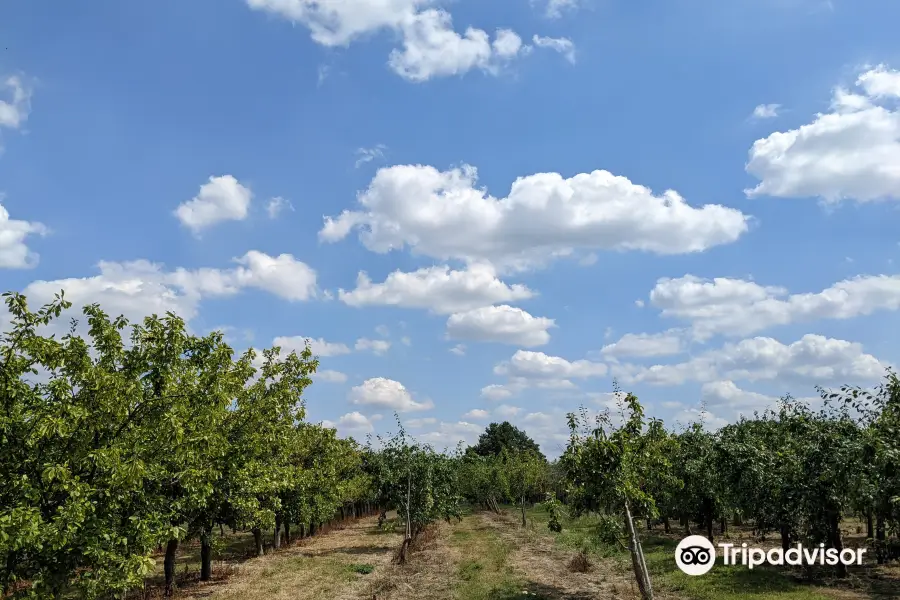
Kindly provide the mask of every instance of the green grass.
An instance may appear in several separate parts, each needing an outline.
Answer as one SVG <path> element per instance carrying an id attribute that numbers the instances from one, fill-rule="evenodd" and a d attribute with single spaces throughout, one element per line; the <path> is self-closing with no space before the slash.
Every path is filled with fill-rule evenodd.
<path id="1" fill-rule="evenodd" d="M 352 572 L 364 575 L 370 574 L 374 571 L 375 567 L 369 564 L 352 564 L 348 567 Z"/>
<path id="2" fill-rule="evenodd" d="M 449 542 L 459 549 L 461 556 L 465 557 L 456 567 L 453 591 L 454 598 L 461 600 L 543 600 L 543 597 L 526 589 L 526 584 L 514 571 L 508 563 L 508 558 L 512 549 L 505 541 L 497 537 L 496 533 L 488 528 L 476 517 L 465 517 L 462 523 L 455 526 Z"/>
<path id="3" fill-rule="evenodd" d="M 682 573 L 675 564 L 674 549 L 677 544 L 677 539 L 658 536 L 647 536 L 645 531 L 642 543 L 653 583 L 655 589 L 673 592 L 687 600 L 757 600 L 773 598 L 779 600 L 833 600 L 833 596 L 826 595 L 814 586 L 797 581 L 789 571 L 776 568 L 758 568 L 751 571 L 744 567 L 717 565 L 706 575 L 694 577 Z M 528 511 L 528 518 L 537 532 L 555 537 L 557 543 L 573 550 L 583 550 L 596 558 L 598 562 L 615 565 L 617 569 L 630 570 L 630 558 L 626 550 L 600 542 L 596 533 L 596 519 L 589 517 L 565 519 L 562 533 L 554 534 L 547 529 L 548 515 L 538 507 Z"/>

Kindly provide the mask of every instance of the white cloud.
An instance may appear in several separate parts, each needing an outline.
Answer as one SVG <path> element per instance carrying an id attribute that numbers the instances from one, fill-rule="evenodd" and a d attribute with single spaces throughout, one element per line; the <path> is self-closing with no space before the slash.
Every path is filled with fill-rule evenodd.
<path id="1" fill-rule="evenodd" d="M 529 347 L 544 345 L 550 341 L 549 329 L 556 326 L 554 320 L 542 317 L 535 317 L 522 309 L 502 305 L 500 306 L 489 306 L 451 315 L 447 322 L 447 336 L 452 339 L 483 342 L 494 342 Z"/>
<path id="2" fill-rule="evenodd" d="M 427 417 L 425 418 L 419 418 L 406 420 L 404 423 L 405 427 L 413 429 L 421 428 L 430 425 L 434 425 L 439 421 L 435 418 L 431 417 Z"/>
<path id="3" fill-rule="evenodd" d="M 568 62 L 573 64 L 576 62 L 574 42 L 567 38 L 561 38 L 543 37 L 538 35 L 534 35 L 532 41 L 536 47 L 545 48 L 556 51 L 564 56 Z"/>
<path id="4" fill-rule="evenodd" d="M 401 343 L 405 345 L 406 346 L 411 346 L 411 339 L 407 336 L 403 336 L 401 339 Z"/>
<path id="5" fill-rule="evenodd" d="M 360 211 L 345 211 L 336 218 L 327 217 L 319 235 L 321 240 L 336 243 L 358 227 L 361 241 L 370 251 L 385 253 L 409 246 L 414 253 L 440 259 L 459 259 L 471 262 L 490 262 L 499 267 L 520 268 L 539 266 L 554 258 L 570 254 L 575 250 L 638 250 L 663 254 L 700 252 L 714 246 L 734 242 L 748 229 L 748 217 L 737 210 L 719 205 L 689 206 L 674 190 L 655 197 L 649 189 L 603 170 L 579 174 L 565 180 L 559 173 L 541 173 L 516 179 L 507 198 L 497 199 L 476 186 L 477 170 L 469 165 L 443 172 L 429 166 L 401 165 L 379 169 L 366 191 L 359 195 Z"/>
<path id="6" fill-rule="evenodd" d="M 218 223 L 229 220 L 239 221 L 245 219 L 253 196 L 251 190 L 243 185 L 233 175 L 211 176 L 208 183 L 202 185 L 197 196 L 190 200 L 183 203 L 177 207 L 174 213 L 182 224 L 192 230 L 195 235 L 207 228 Z"/>
<path id="7" fill-rule="evenodd" d="M 48 281 L 40 280 L 30 283 L 23 291 L 32 305 L 39 305 L 50 301 L 62 289 L 77 311 L 87 304 L 98 303 L 108 314 L 116 316 L 122 314 L 132 321 L 140 320 L 151 314 L 162 315 L 170 311 L 189 321 L 196 316 L 200 302 L 203 298 L 232 296 L 247 288 L 258 288 L 290 301 L 311 299 L 315 294 L 316 273 L 310 267 L 286 254 L 272 257 L 257 251 L 250 251 L 234 261 L 242 265 L 232 269 L 205 268 L 193 270 L 181 268 L 167 272 L 162 265 L 144 260 L 121 262 L 102 261 L 97 265 L 101 273 L 90 277 L 61 279 Z"/>
<path id="8" fill-rule="evenodd" d="M 465 356 L 466 350 L 466 346 L 462 344 L 458 344 L 450 349 L 449 352 L 458 356 Z"/>
<path id="9" fill-rule="evenodd" d="M 32 92 L 31 88 L 18 76 L 8 76 L 0 85 L 0 93 L 9 90 L 9 101 L 0 99 L 0 127 L 11 129 L 18 129 L 24 124 L 28 117 L 31 109 L 30 103 Z"/>
<path id="10" fill-rule="evenodd" d="M 608 357 L 648 357 L 672 355 L 681 353 L 683 349 L 682 331 L 676 330 L 670 330 L 662 333 L 652 334 L 643 333 L 639 334 L 627 333 L 616 342 L 605 346 L 601 349 L 601 355 Z"/>
<path id="11" fill-rule="evenodd" d="M 390 331 L 386 325 L 380 325 L 375 328 L 375 332 L 379 335 L 384 338 L 388 337 L 390 335 Z"/>
<path id="12" fill-rule="evenodd" d="M 426 309 L 438 314 L 448 314 L 482 307 L 499 302 L 507 302 L 531 298 L 536 294 L 525 286 L 520 284 L 508 285 L 496 277 L 494 269 L 488 265 L 474 264 L 463 270 L 451 270 L 449 266 L 434 266 L 407 273 L 397 271 L 390 273 L 383 283 L 372 283 L 367 274 L 363 272 L 358 273 L 356 288 L 351 291 L 339 290 L 339 299 L 346 304 L 357 307 L 379 305 Z"/>
<path id="13" fill-rule="evenodd" d="M 522 51 L 522 40 L 517 34 L 509 30 L 501 29 L 496 32 L 494 42 L 490 41 L 488 33 L 483 30 L 469 27 L 462 36 L 454 31 L 450 14 L 440 9 L 428 9 L 407 18 L 401 26 L 403 50 L 396 49 L 391 52 L 388 63 L 392 70 L 405 79 L 416 82 L 426 81 L 434 77 L 461 75 L 475 69 L 491 74 L 497 74 L 502 66 Z"/>
<path id="14" fill-rule="evenodd" d="M 549 18 L 560 18 L 564 12 L 574 10 L 578 5 L 580 0 L 548 0 L 547 3 L 545 15 Z"/>
<path id="15" fill-rule="evenodd" d="M 798 341 L 786 345 L 769 337 L 758 337 L 727 344 L 720 349 L 706 352 L 685 362 L 647 367 L 626 366 L 613 368 L 613 374 L 627 383 L 639 382 L 654 385 L 679 385 L 688 381 L 708 382 L 720 380 L 743 381 L 774 380 L 801 383 L 805 385 L 822 385 L 877 381 L 882 378 L 888 365 L 869 354 L 864 353 L 861 344 L 807 333 Z"/>
<path id="16" fill-rule="evenodd" d="M 358 168 L 363 165 L 376 159 L 380 159 L 384 158 L 384 151 L 388 148 L 382 144 L 378 144 L 374 147 L 370 148 L 358 148 L 356 152 L 358 157 L 355 163 L 355 167 Z"/>
<path id="17" fill-rule="evenodd" d="M 517 415 L 521 412 L 521 408 L 509 405 L 503 404 L 494 409 L 494 413 L 497 417 L 507 419 L 513 417 Z"/>
<path id="18" fill-rule="evenodd" d="M 351 404 L 369 406 L 394 410 L 398 412 L 407 412 L 433 409 L 433 403 L 429 400 L 421 402 L 415 401 L 410 393 L 400 382 L 380 377 L 368 379 L 358 386 L 353 387 L 350 391 L 348 398 Z"/>
<path id="19" fill-rule="evenodd" d="M 247 4 L 253 9 L 266 11 L 296 23 L 301 23 L 310 29 L 314 42 L 326 46 L 345 46 L 361 36 L 387 28 L 396 29 L 422 6 L 429 4 L 428 0 L 247 0 Z"/>
<path id="20" fill-rule="evenodd" d="M 377 355 L 381 355 L 387 352 L 391 346 L 391 342 L 386 340 L 376 340 L 365 338 L 359 338 L 355 344 L 355 349 L 358 351 L 370 351 Z"/>
<path id="21" fill-rule="evenodd" d="M 330 383 L 343 383 L 347 381 L 347 375 L 341 372 L 333 370 L 322 370 L 316 372 L 313 376 L 314 380 Z"/>
<path id="22" fill-rule="evenodd" d="M 717 334 L 747 335 L 778 325 L 823 319 L 846 319 L 871 314 L 880 310 L 900 310 L 900 276 L 860 276 L 838 282 L 819 292 L 792 294 L 782 287 L 760 285 L 752 281 L 728 278 L 702 279 L 689 274 L 677 279 L 660 278 L 650 294 L 651 303 L 661 310 L 661 315 L 689 321 L 696 339 L 705 340 Z"/>
<path id="23" fill-rule="evenodd" d="M 760 104 L 754 108 L 752 115 L 754 119 L 763 119 L 774 118 L 778 116 L 781 105 L 779 104 Z"/>
<path id="24" fill-rule="evenodd" d="M 777 403 L 779 398 L 741 389 L 731 380 L 721 380 L 704 383 L 701 389 L 701 401 L 704 405 L 714 409 L 722 408 L 740 412 L 748 413 L 758 410 L 762 410 Z"/>
<path id="25" fill-rule="evenodd" d="M 510 360 L 499 363 L 494 369 L 494 374 L 533 379 L 566 380 L 572 378 L 589 378 L 606 376 L 608 370 L 605 364 L 584 360 L 579 360 L 571 362 L 563 358 L 538 352 L 518 350 Z"/>
<path id="26" fill-rule="evenodd" d="M 750 151 L 746 170 L 761 181 L 756 187 L 747 191 L 748 196 L 801 197 L 819 197 L 828 203 L 849 199 L 864 202 L 885 199 L 900 200 L 900 111 L 883 101 L 900 98 L 900 73 L 882 65 L 862 73 L 856 81 L 857 90 L 853 92 L 839 87 L 834 91 L 831 112 L 817 114 L 812 122 L 792 130 L 774 133 L 755 142 Z"/>
<path id="27" fill-rule="evenodd" d="M 481 409 L 472 409 L 464 414 L 461 418 L 466 419 L 481 420 L 490 418 L 490 414 L 488 411 Z"/>
<path id="28" fill-rule="evenodd" d="M 357 0 L 350 2 L 343 0 L 247 0 L 248 6 L 303 24 L 311 30 L 313 41 L 326 46 L 346 46 L 362 36 L 381 30 L 390 30 L 400 35 L 402 49 L 392 50 L 388 62 L 390 68 L 405 79 L 413 81 L 424 81 L 433 77 L 460 75 L 476 68 L 495 75 L 503 63 L 524 51 L 519 35 L 501 28 L 492 43 L 484 30 L 468 27 L 462 36 L 453 29 L 451 14 L 434 7 L 430 0 Z"/>
<path id="29" fill-rule="evenodd" d="M 301 301 L 313 298 L 317 292 L 315 270 L 287 253 L 274 257 L 258 251 L 252 250 L 234 261 L 241 265 L 230 273 L 241 287 L 251 287 L 264 290 L 291 301 Z"/>
<path id="30" fill-rule="evenodd" d="M 8 210 L 0 203 L 0 268 L 14 268 L 19 269 L 36 267 L 40 257 L 26 246 L 26 238 L 31 235 L 45 235 L 48 231 L 46 227 L 40 223 L 11 219 Z"/>
<path id="31" fill-rule="evenodd" d="M 272 197 L 269 201 L 266 207 L 267 214 L 270 219 L 274 219 L 278 217 L 284 209 L 293 211 L 294 208 L 290 201 L 280 197 Z"/>
<path id="32" fill-rule="evenodd" d="M 332 422 L 327 420 L 322 423 L 324 427 L 337 429 L 341 433 L 347 435 L 370 433 L 374 431 L 373 421 L 357 411 L 353 411 L 340 417 L 337 423 Z"/>
<path id="33" fill-rule="evenodd" d="M 462 421 L 454 423 L 440 422 L 436 430 L 415 436 L 421 441 L 430 444 L 438 448 L 451 448 L 455 446 L 460 442 L 469 445 L 473 444 L 483 430 L 482 426 Z"/>
<path id="34" fill-rule="evenodd" d="M 514 392 L 505 386 L 500 384 L 492 384 L 482 388 L 480 393 L 482 397 L 492 401 L 498 401 L 512 396 Z"/>
<path id="35" fill-rule="evenodd" d="M 288 353 L 292 351 L 299 353 L 303 352 L 304 348 L 308 343 L 314 356 L 323 357 L 330 357 L 348 354 L 352 351 L 346 344 L 328 342 L 321 338 L 316 339 L 306 338 L 302 336 L 276 337 L 273 341 L 273 345 L 281 347 L 283 351 Z"/>
<path id="36" fill-rule="evenodd" d="M 727 425 L 728 421 L 708 411 L 697 408 L 686 408 L 675 415 L 673 419 L 673 423 L 678 423 L 685 427 L 692 423 L 701 423 L 706 431 L 715 431 Z"/>

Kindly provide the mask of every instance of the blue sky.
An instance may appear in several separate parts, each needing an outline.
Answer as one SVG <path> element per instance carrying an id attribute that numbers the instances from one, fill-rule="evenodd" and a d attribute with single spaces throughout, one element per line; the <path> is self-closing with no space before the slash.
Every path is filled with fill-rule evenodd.
<path id="1" fill-rule="evenodd" d="M 508 419 L 532 433 L 552 455 L 565 440 L 564 414 L 582 404 L 599 411 L 610 403 L 613 377 L 673 425 L 700 415 L 713 427 L 768 404 L 780 395 L 815 396 L 814 385 L 873 384 L 896 360 L 900 284 L 896 203 L 900 194 L 900 51 L 895 38 L 900 6 L 885 1 L 754 0 L 641 3 L 594 0 L 500 2 L 396 0 L 249 0 L 59 3 L 46 0 L 9 0 L 0 7 L 0 288 L 23 291 L 37 304 L 62 287 L 78 306 L 92 301 L 135 319 L 154 311 L 177 310 L 200 332 L 223 327 L 237 350 L 314 340 L 323 373 L 307 393 L 309 418 L 331 422 L 347 436 L 391 429 L 395 409 L 415 433 L 439 446 L 474 438 L 489 421 Z"/>

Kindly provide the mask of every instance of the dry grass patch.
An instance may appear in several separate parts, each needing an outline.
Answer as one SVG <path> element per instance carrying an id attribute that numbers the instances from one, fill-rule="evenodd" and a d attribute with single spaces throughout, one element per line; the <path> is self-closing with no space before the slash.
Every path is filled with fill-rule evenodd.
<path id="1" fill-rule="evenodd" d="M 310 600 L 365 597 L 358 592 L 367 585 L 366 579 L 373 576 L 390 564 L 393 550 L 400 544 L 401 536 L 390 532 L 372 535 L 376 525 L 376 518 L 366 518 L 283 548 L 279 551 L 260 558 L 254 558 L 234 567 L 234 573 L 227 579 L 183 587 L 178 593 L 177 598 L 221 600 L 239 599 L 244 600 Z"/>

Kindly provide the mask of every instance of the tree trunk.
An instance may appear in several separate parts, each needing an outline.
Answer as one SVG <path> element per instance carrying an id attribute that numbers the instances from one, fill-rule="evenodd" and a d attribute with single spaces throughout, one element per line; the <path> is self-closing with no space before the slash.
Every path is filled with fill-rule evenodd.
<path id="1" fill-rule="evenodd" d="M 254 537 L 256 556 L 261 558 L 265 553 L 263 543 L 262 532 L 259 528 L 253 528 L 252 531 Z"/>
<path id="2" fill-rule="evenodd" d="M 690 518 L 688 517 L 682 517 L 681 522 L 685 530 L 685 534 L 688 536 L 693 535 L 690 522 Z"/>
<path id="3" fill-rule="evenodd" d="M 522 527 L 526 527 L 527 525 L 526 518 L 525 501 L 525 497 L 523 496 L 521 500 L 521 509 L 522 523 Z"/>
<path id="4" fill-rule="evenodd" d="M 648 531 L 651 531 L 652 529 L 652 520 L 649 518 L 647 518 L 646 521 L 646 526 Z"/>
<path id="5" fill-rule="evenodd" d="M 842 538 L 840 528 L 840 512 L 834 511 L 829 515 L 830 545 L 840 553 L 843 549 Z M 848 573 L 847 567 L 844 563 L 839 561 L 836 566 L 836 570 L 838 577 L 846 577 Z"/>
<path id="6" fill-rule="evenodd" d="M 664 530 L 666 534 L 671 533 L 669 518 L 668 516 L 664 516 L 663 519 Z"/>
<path id="7" fill-rule="evenodd" d="M 724 536 L 727 532 L 727 519 L 723 516 L 720 520 L 720 534 Z"/>
<path id="8" fill-rule="evenodd" d="M 286 544 L 291 544 L 290 529 L 290 520 L 286 518 L 284 521 L 284 535 Z"/>
<path id="9" fill-rule="evenodd" d="M 783 522 L 780 527 L 781 545 L 783 550 L 785 551 L 789 550 L 791 541 L 790 529 L 788 525 Z"/>
<path id="10" fill-rule="evenodd" d="M 220 536 L 223 537 L 225 536 L 224 530 L 224 526 L 221 522 L 220 525 Z"/>
<path id="11" fill-rule="evenodd" d="M 283 520 L 281 514 L 275 514 L 275 525 L 273 541 L 274 549 L 279 550 L 281 546 L 281 528 Z"/>
<path id="12" fill-rule="evenodd" d="M 209 581 L 211 578 L 211 566 L 212 548 L 211 544 L 212 540 L 212 526 L 204 527 L 204 530 L 201 534 L 201 572 L 200 577 L 201 581 Z"/>
<path id="13" fill-rule="evenodd" d="M 876 539 L 880 541 L 886 541 L 886 529 L 885 520 L 883 516 L 879 515 L 876 520 Z"/>
<path id="14" fill-rule="evenodd" d="M 866 515 L 866 523 L 867 539 L 874 539 L 875 535 L 874 528 L 874 519 L 871 511 L 868 511 Z"/>
<path id="15" fill-rule="evenodd" d="M 167 542 L 164 561 L 164 567 L 165 589 L 164 594 L 166 598 L 172 597 L 174 593 L 176 559 L 176 555 L 179 544 L 178 539 L 172 539 Z"/>
<path id="16" fill-rule="evenodd" d="M 316 525 L 315 521 L 311 521 L 309 527 L 308 534 L 310 537 L 315 535 L 316 531 Z"/>

